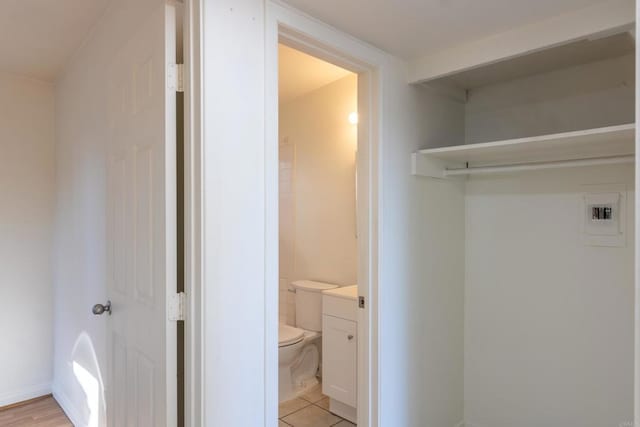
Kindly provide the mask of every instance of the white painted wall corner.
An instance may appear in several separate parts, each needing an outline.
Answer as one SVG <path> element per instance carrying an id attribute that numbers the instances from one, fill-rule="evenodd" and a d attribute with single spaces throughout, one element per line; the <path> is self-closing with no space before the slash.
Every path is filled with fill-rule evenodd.
<path id="1" fill-rule="evenodd" d="M 0 394 L 0 407 L 1 407 L 43 396 L 51 393 L 51 383 L 44 383 L 30 386 L 17 390 Z"/>
<path id="2" fill-rule="evenodd" d="M 60 389 L 54 384 L 52 390 L 53 395 L 55 399 L 58 403 L 66 415 L 75 427 L 87 427 L 87 423 L 83 421 L 84 417 L 81 416 L 81 412 L 69 397 Z"/>

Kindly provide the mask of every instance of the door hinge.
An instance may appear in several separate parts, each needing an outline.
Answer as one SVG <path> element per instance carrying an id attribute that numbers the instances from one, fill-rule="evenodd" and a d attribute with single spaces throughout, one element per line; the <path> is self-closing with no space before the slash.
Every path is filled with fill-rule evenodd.
<path id="1" fill-rule="evenodd" d="M 169 321 L 176 321 L 185 320 L 185 300 L 186 300 L 184 291 L 170 295 L 169 299 L 168 310 Z"/>
<path id="2" fill-rule="evenodd" d="M 362 309 L 366 308 L 365 307 L 365 297 L 363 296 L 358 296 L 358 307 Z"/>
<path id="3" fill-rule="evenodd" d="M 177 92 L 184 92 L 184 64 L 169 64 L 168 69 L 168 83 L 169 89 L 175 90 Z"/>

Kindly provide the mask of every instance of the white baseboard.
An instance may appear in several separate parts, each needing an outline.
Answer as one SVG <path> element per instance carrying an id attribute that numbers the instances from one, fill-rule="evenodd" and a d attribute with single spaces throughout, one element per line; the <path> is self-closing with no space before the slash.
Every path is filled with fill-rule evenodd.
<path id="1" fill-rule="evenodd" d="M 51 383 L 46 383 L 44 384 L 39 384 L 26 387 L 18 390 L 14 390 L 10 392 L 5 392 L 0 394 L 0 407 L 10 405 L 46 395 L 51 394 Z"/>
<path id="2" fill-rule="evenodd" d="M 67 395 L 54 385 L 53 388 L 53 395 L 56 400 L 63 410 L 69 419 L 75 427 L 85 427 L 82 421 L 81 412 L 77 408 L 67 396 Z"/>

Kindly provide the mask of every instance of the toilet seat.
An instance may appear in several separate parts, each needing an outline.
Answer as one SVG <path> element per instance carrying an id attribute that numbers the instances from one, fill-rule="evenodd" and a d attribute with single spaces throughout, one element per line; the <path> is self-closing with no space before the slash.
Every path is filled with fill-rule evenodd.
<path id="1" fill-rule="evenodd" d="M 304 339 L 304 330 L 287 325 L 279 324 L 279 347 L 284 347 L 296 344 L 300 342 Z"/>

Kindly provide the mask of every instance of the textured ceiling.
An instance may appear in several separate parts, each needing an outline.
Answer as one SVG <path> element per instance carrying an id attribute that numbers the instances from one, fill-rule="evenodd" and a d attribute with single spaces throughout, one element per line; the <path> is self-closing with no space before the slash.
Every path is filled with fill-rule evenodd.
<path id="1" fill-rule="evenodd" d="M 0 16 L 0 71 L 20 74 L 43 80 L 53 80 L 87 35 L 104 10 L 109 0 L 3 0 Z"/>
<path id="2" fill-rule="evenodd" d="M 493 35 L 523 25 L 538 21 L 598 3 L 602 0 L 340 0 L 285 0 L 291 5 L 339 29 L 378 47 L 401 58 L 414 59 L 431 53 L 476 39 Z"/>

